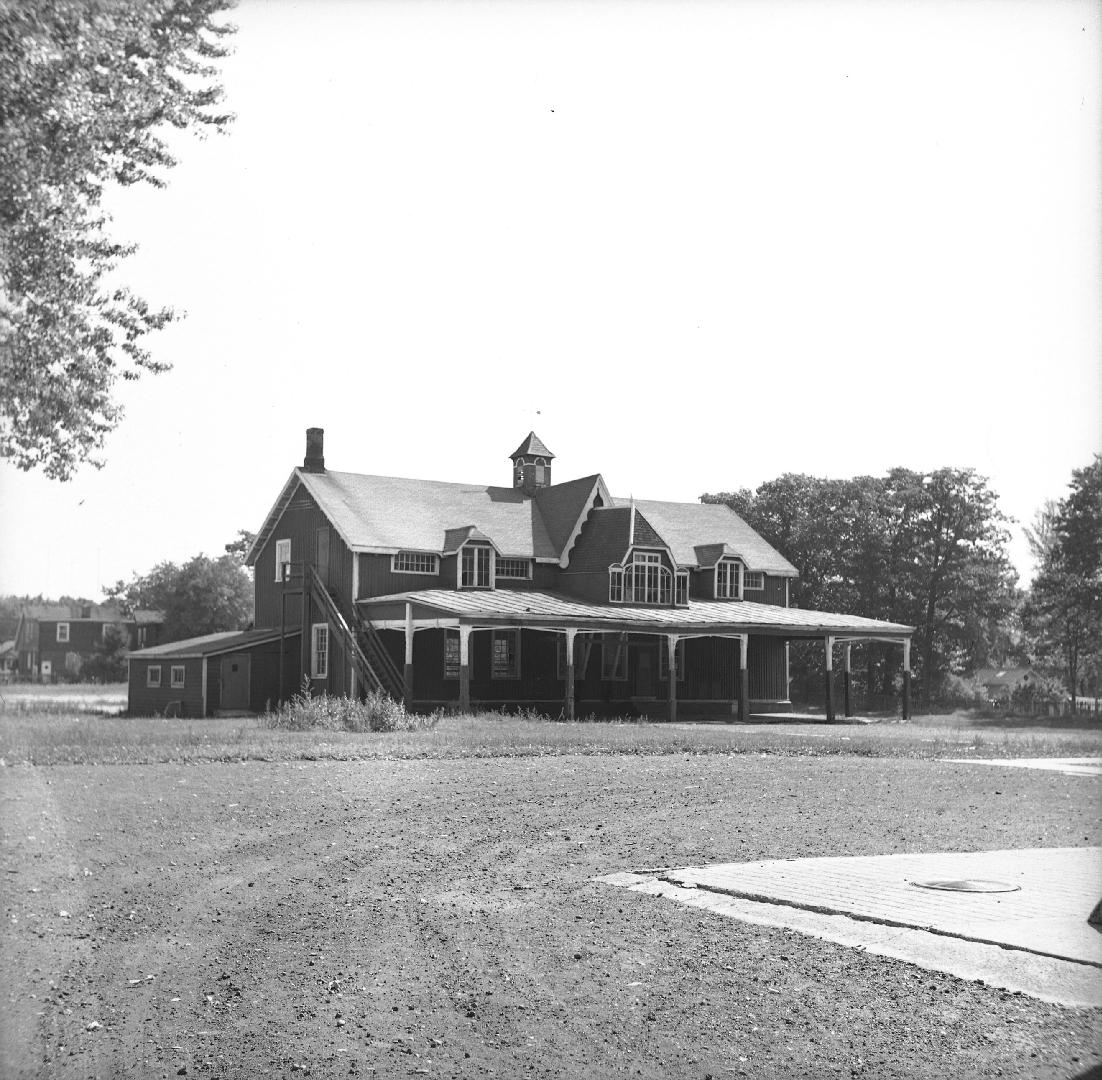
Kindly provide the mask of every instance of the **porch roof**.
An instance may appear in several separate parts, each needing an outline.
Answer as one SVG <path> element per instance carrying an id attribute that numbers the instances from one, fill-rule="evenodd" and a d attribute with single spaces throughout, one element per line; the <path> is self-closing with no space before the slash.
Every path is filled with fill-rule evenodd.
<path id="1" fill-rule="evenodd" d="M 746 601 L 690 601 L 686 607 L 650 607 L 591 603 L 551 592 L 520 590 L 498 590 L 488 591 L 433 589 L 408 591 L 357 601 L 358 607 L 373 621 L 404 620 L 406 602 L 414 605 L 414 619 L 452 618 L 467 623 L 556 628 L 621 629 L 672 633 L 676 632 L 753 633 L 792 637 L 846 636 L 906 638 L 913 632 L 913 627 L 864 617 L 777 606 Z"/>

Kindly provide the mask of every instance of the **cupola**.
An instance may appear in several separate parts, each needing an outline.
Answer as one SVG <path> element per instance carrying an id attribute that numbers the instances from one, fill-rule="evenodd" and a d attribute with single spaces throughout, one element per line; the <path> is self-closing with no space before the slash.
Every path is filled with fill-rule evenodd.
<path id="1" fill-rule="evenodd" d="M 551 482 L 551 461 L 554 456 L 534 432 L 530 432 L 510 457 L 513 464 L 513 487 L 529 495 L 533 494 L 537 489 L 550 486 Z"/>

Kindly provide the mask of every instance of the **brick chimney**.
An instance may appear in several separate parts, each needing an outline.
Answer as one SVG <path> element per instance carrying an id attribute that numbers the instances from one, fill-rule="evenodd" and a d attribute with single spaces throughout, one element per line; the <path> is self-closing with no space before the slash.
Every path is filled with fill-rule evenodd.
<path id="1" fill-rule="evenodd" d="M 317 473 L 325 473 L 324 452 L 324 430 L 320 428 L 308 428 L 306 432 L 306 452 L 303 464 L 303 471 Z"/>

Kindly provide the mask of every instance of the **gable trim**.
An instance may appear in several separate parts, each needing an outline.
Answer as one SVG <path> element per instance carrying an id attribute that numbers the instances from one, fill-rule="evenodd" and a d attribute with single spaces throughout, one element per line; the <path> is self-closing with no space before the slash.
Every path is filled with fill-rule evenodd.
<path id="1" fill-rule="evenodd" d="M 546 560 L 556 562 L 563 570 L 569 566 L 569 556 L 575 544 L 589 513 L 592 509 L 596 496 L 600 496 L 604 506 L 612 506 L 614 502 L 600 474 L 598 474 L 591 490 L 557 560 Z"/>

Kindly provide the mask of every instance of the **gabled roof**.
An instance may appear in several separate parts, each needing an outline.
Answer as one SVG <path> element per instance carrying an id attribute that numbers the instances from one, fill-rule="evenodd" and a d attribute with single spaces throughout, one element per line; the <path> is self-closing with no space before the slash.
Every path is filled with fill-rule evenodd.
<path id="1" fill-rule="evenodd" d="M 252 566 L 282 513 L 301 486 L 314 500 L 352 551 L 392 552 L 404 549 L 431 552 L 453 551 L 476 530 L 480 539 L 491 541 L 502 556 L 558 560 L 565 544 L 572 538 L 596 494 L 611 499 L 599 475 L 538 490 L 536 497 L 513 488 L 336 472 L 312 473 L 295 469 L 248 552 L 247 563 Z"/>
<path id="2" fill-rule="evenodd" d="M 612 506 L 594 509 L 590 514 L 580 536 L 571 553 L 567 570 L 572 573 L 606 572 L 610 565 L 621 563 L 630 545 L 631 517 L 633 510 L 629 507 Z"/>
<path id="3" fill-rule="evenodd" d="M 523 442 L 510 456 L 511 461 L 520 456 L 541 456 L 548 459 L 555 457 L 532 430 Z"/>
<path id="4" fill-rule="evenodd" d="M 444 537 L 443 554 L 453 554 L 464 544 L 469 541 L 487 543 L 497 548 L 492 539 L 474 525 L 446 530 Z"/>
<path id="5" fill-rule="evenodd" d="M 23 606 L 22 612 L 23 618 L 39 621 L 85 621 L 115 623 L 159 623 L 164 621 L 164 612 L 150 610 L 139 610 L 126 617 L 116 605 L 44 604 L 28 604 Z"/>
<path id="6" fill-rule="evenodd" d="M 661 502 L 635 499 L 634 504 L 663 539 L 679 565 L 685 567 L 704 565 L 699 561 L 698 546 L 724 545 L 730 549 L 727 553 L 739 556 L 751 571 L 760 571 L 779 576 L 799 576 L 796 568 L 728 507 L 721 504 Z M 616 505 L 627 506 L 631 500 L 617 497 Z"/>

